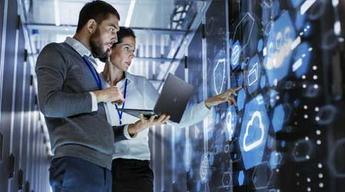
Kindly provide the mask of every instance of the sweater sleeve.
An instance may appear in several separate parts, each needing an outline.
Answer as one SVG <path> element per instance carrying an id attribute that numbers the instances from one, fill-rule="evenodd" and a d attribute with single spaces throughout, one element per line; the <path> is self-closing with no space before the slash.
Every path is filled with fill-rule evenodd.
<path id="1" fill-rule="evenodd" d="M 50 117 L 59 117 L 59 118 L 71 116 L 83 113 L 87 113 L 92 112 L 92 98 L 89 92 L 79 93 L 68 93 L 63 91 L 63 87 L 67 72 L 67 62 L 59 50 L 58 44 L 54 43 L 46 46 L 42 51 L 39 56 L 37 60 L 36 68 L 36 72 L 38 85 L 38 93 L 39 105 L 42 112 L 45 116 Z"/>

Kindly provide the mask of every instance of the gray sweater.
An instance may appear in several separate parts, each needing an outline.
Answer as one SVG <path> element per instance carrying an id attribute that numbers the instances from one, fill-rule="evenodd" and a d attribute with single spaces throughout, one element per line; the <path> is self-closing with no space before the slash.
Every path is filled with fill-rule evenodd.
<path id="1" fill-rule="evenodd" d="M 38 58 L 36 66 L 36 71 L 38 83 L 38 89 L 39 105 L 42 112 L 44 114 L 47 125 L 54 157 L 57 158 L 67 156 L 80 158 L 88 161 L 105 168 L 111 169 L 114 139 L 114 132 L 116 132 L 117 140 L 125 139 L 123 132 L 123 127 L 112 127 L 108 124 L 103 103 L 98 104 L 98 111 L 92 113 L 92 100 L 89 92 L 98 89 L 97 84 L 87 66 L 78 52 L 66 43 L 51 43 L 43 49 Z"/>

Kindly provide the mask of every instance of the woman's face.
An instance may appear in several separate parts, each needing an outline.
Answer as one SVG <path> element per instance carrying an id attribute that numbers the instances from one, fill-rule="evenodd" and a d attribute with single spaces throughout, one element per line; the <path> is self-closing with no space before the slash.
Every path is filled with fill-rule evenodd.
<path id="1" fill-rule="evenodd" d="M 134 59 L 135 53 L 135 48 L 136 44 L 135 40 L 136 39 L 131 36 L 128 36 L 123 38 L 121 43 L 114 45 L 116 46 L 112 48 L 112 51 L 110 56 L 110 60 L 113 65 L 114 65 L 119 69 L 123 71 L 127 71 L 131 64 L 133 57 Z"/>

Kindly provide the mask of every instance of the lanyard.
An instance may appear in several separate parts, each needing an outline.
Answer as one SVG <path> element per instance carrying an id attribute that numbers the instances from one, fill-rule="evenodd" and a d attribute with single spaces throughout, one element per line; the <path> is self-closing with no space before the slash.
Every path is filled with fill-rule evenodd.
<path id="1" fill-rule="evenodd" d="M 123 111 L 125 105 L 125 101 L 124 100 L 122 107 L 121 106 L 121 111 L 120 111 L 118 106 L 115 102 L 115 106 L 118 114 L 119 120 L 120 125 L 122 125 L 122 121 Z M 124 99 L 126 99 L 127 87 L 127 82 L 128 82 L 126 78 L 125 83 L 124 92 L 123 96 L 124 94 Z"/>
<path id="2" fill-rule="evenodd" d="M 102 89 L 102 82 L 100 77 L 99 76 L 99 75 L 92 65 L 92 64 L 87 57 L 88 56 L 84 56 L 82 57 L 84 61 L 88 67 L 93 77 L 96 82 L 97 85 L 100 90 Z"/>

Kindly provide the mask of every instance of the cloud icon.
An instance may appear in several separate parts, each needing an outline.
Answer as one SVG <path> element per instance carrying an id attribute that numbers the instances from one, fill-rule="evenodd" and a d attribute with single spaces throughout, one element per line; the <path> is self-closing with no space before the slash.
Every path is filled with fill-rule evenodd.
<path id="1" fill-rule="evenodd" d="M 262 119 L 261 113 L 259 111 L 255 111 L 247 125 L 246 128 L 243 140 L 242 139 L 243 145 L 243 150 L 246 152 L 250 151 L 259 146 L 263 143 L 264 139 L 265 129 Z M 256 131 L 260 131 L 260 135 L 259 139 L 252 141 L 249 142 L 251 143 L 247 143 L 248 138 L 249 134 L 253 135 L 255 135 Z M 258 121 L 258 125 L 254 125 L 254 120 Z M 249 133 L 250 129 L 253 130 Z M 255 130 L 255 129 L 259 129 L 260 130 Z"/>

